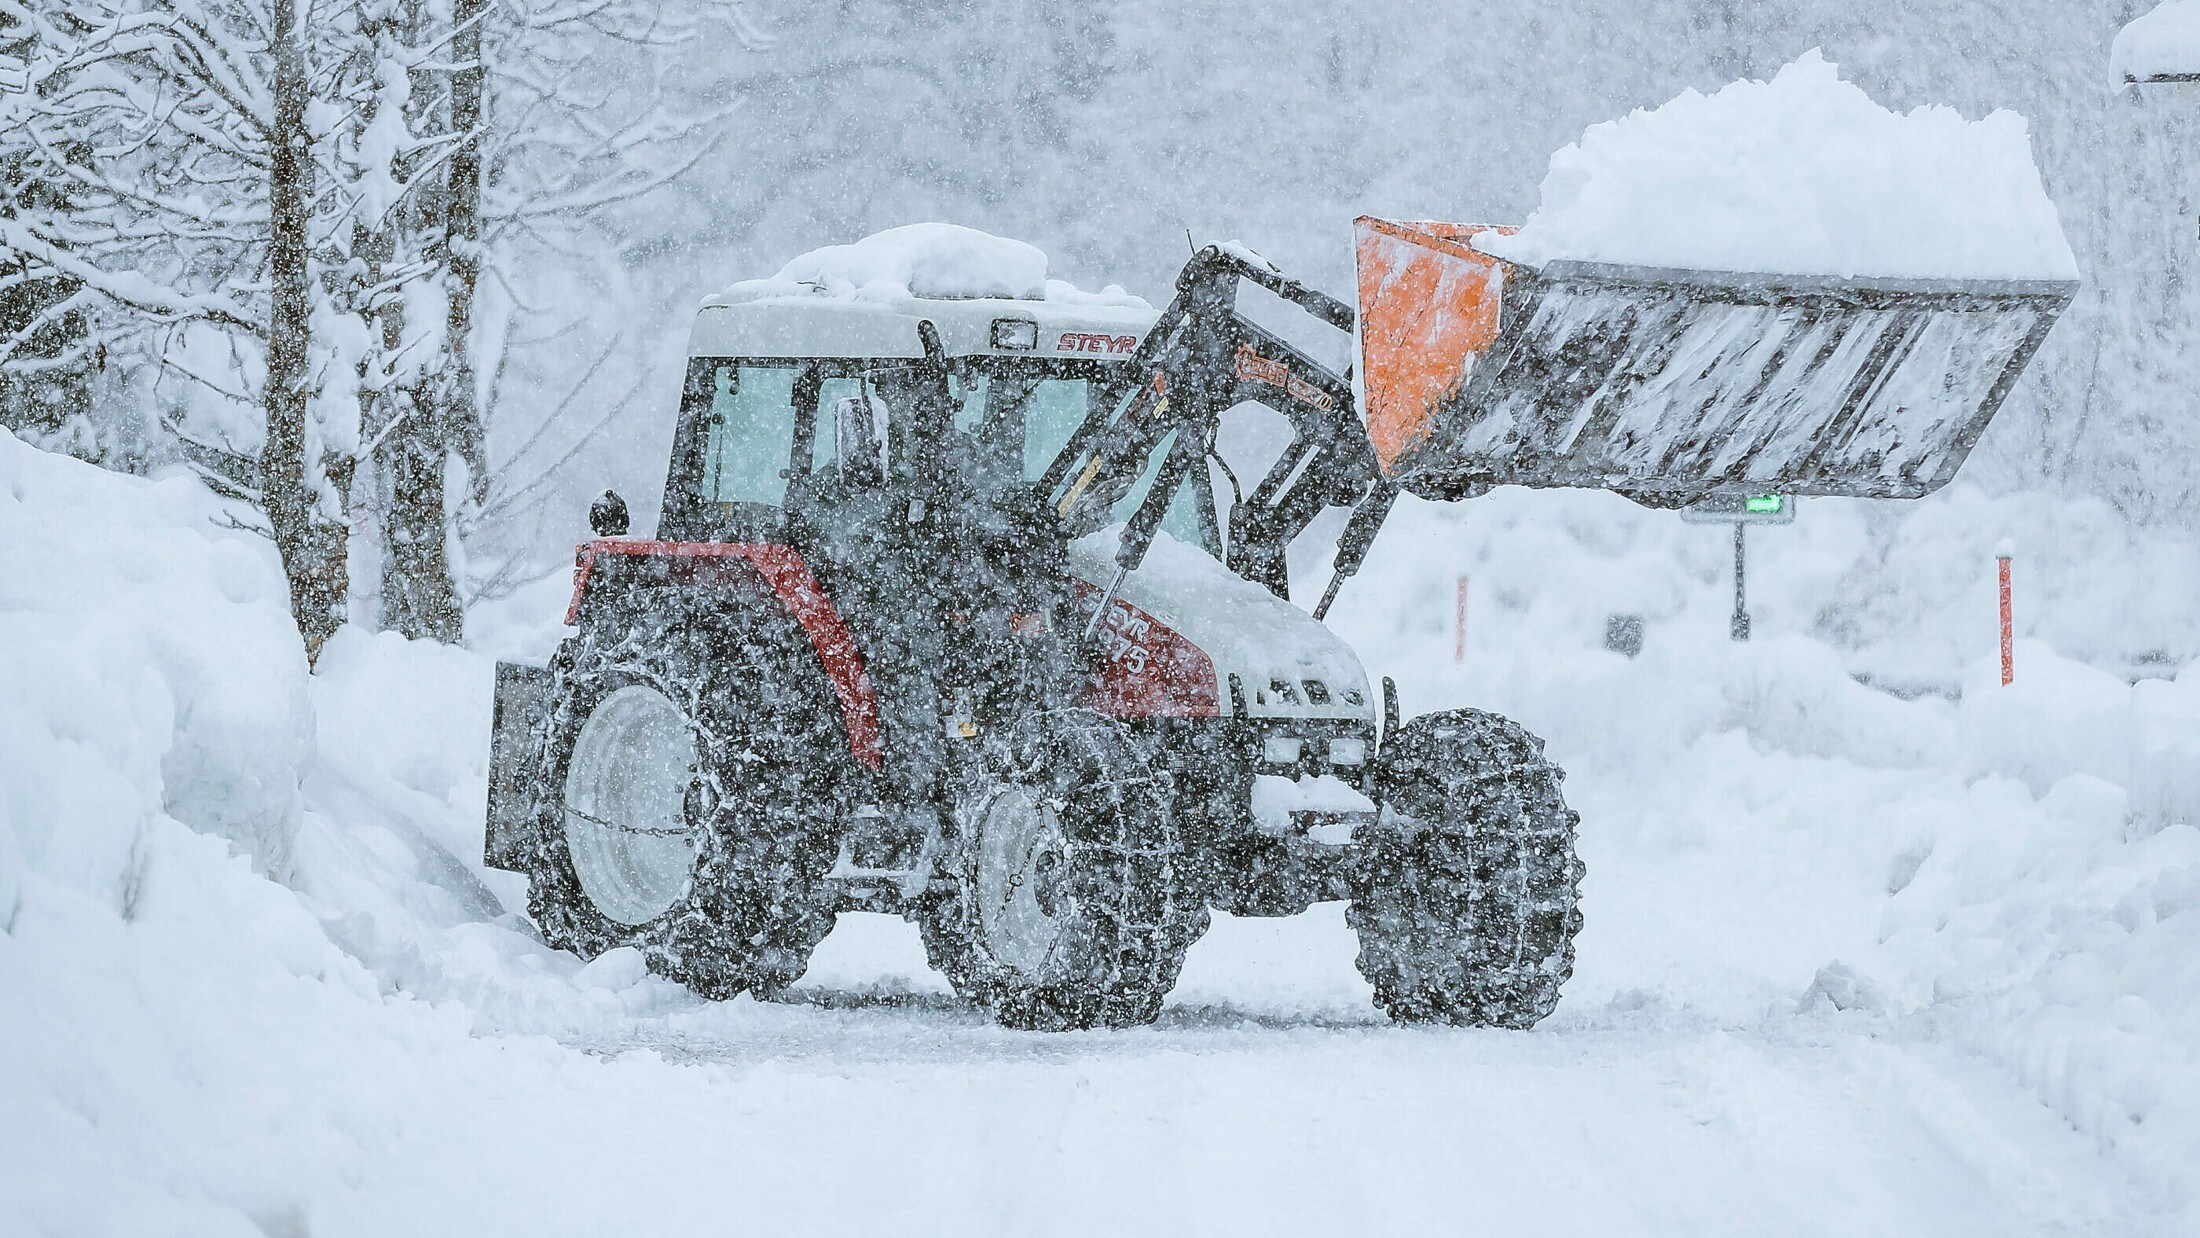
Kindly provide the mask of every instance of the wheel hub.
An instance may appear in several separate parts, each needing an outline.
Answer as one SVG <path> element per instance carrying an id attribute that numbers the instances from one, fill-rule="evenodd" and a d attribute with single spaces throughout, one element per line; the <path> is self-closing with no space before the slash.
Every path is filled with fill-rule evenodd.
<path id="1" fill-rule="evenodd" d="M 696 748 L 685 717 L 666 695 L 644 685 L 618 688 L 595 706 L 577 740 L 566 778 L 563 818 L 566 843 L 584 893 L 604 916 L 621 924 L 640 925 L 664 913 L 684 893 L 695 858 L 697 839 L 687 807 L 695 780 Z"/>
<path id="2" fill-rule="evenodd" d="M 1066 889 L 1069 866 L 1067 842 L 1054 807 L 1032 789 L 1019 787 L 1000 792 L 987 805 L 977 827 L 975 892 L 979 925 L 989 951 L 1001 964 L 1035 979 L 1047 970 L 1062 939 L 1073 900 Z"/>

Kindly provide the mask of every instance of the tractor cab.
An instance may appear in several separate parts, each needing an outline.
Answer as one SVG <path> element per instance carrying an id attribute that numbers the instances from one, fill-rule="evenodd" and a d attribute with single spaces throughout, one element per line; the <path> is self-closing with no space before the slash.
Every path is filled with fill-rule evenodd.
<path id="1" fill-rule="evenodd" d="M 898 457 L 912 454 L 911 430 L 944 380 L 949 408 L 937 459 L 904 463 L 946 470 L 981 509 L 1025 501 L 1082 426 L 1122 404 L 1136 380 L 1129 363 L 1156 313 L 1138 297 L 1059 291 L 1047 298 L 905 296 L 871 299 L 785 286 L 779 281 L 751 281 L 705 303 L 695 321 L 660 535 L 674 541 L 782 540 L 790 511 L 888 485 Z M 1162 525 L 1175 538 L 1221 557 L 1220 537 L 1211 489 L 1201 479 L 1181 485 Z M 1143 500 L 1159 461 L 1119 502 L 1121 520 Z M 1080 535 L 1107 523 L 1111 509 L 1081 512 Z M 937 335 L 941 356 L 927 356 L 918 327 L 928 322 Z"/>

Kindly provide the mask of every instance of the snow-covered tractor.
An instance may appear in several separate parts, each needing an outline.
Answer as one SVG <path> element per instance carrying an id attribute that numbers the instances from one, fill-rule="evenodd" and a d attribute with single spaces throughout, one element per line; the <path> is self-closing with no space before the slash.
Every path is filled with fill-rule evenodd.
<path id="1" fill-rule="evenodd" d="M 965 230 L 925 224 L 813 256 L 707 302 L 697 317 L 657 531 L 640 538 L 610 494 L 591 512 L 564 643 L 548 668 L 500 666 L 486 858 L 531 878 L 530 909 L 547 942 L 586 955 L 637 946 L 654 969 L 710 996 L 771 995 L 799 977 L 840 910 L 896 911 L 914 921 L 937 970 L 1008 1026 L 1059 1030 L 1151 1022 L 1213 910 L 1272 917 L 1343 899 L 1377 1000 L 1394 1018 L 1524 1028 L 1549 1014 L 1572 967 L 1582 869 L 1559 771 L 1519 724 L 1469 708 L 1411 718 L 1322 619 L 1401 492 L 1458 499 L 1498 484 L 1600 486 L 1666 506 L 1724 493 L 1924 494 L 1950 477 L 2067 298 L 2067 287 L 1767 285 L 1613 267 L 1535 271 L 1481 254 L 1466 229 L 1360 221 L 1357 308 L 1301 286 L 1236 246 L 1199 250 L 1165 310 L 1048 281 L 1036 250 Z M 1357 341 L 1358 384 L 1239 312 L 1247 283 Z M 1280 413 L 1290 439 L 1262 476 L 1238 480 L 1216 450 L 1223 415 L 1250 402 Z M 1286 549 L 1328 508 L 1348 508 L 1318 607 L 1293 606 Z"/>

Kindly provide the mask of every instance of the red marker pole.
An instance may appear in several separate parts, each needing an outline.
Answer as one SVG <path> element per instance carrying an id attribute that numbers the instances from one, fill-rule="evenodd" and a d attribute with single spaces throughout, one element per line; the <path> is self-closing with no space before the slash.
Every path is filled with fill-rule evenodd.
<path id="1" fill-rule="evenodd" d="M 2011 578 L 2011 554 L 1998 554 L 2001 683 L 2006 686 L 2013 682 L 2013 620 Z"/>
<path id="2" fill-rule="evenodd" d="M 1468 577 L 1462 575 L 1457 578 L 1455 613 L 1455 663 L 1463 663 L 1466 646 L 1466 624 L 1469 584 Z"/>

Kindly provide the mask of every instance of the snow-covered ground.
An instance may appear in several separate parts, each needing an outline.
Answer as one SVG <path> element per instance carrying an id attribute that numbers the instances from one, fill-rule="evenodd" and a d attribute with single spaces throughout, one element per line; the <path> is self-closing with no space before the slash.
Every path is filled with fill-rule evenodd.
<path id="1" fill-rule="evenodd" d="M 2119 667 L 2160 646 L 2171 669 L 2194 658 L 2192 547 L 2143 542 L 2082 510 L 1950 492 L 1889 533 L 1865 505 L 1807 504 L 1797 525 L 1752 537 L 1757 642 L 1725 641 L 1726 536 L 1607 498 L 1502 493 L 1452 509 L 1407 503 L 1334 616 L 1377 673 L 1398 675 L 1409 712 L 1472 701 L 1521 717 L 1568 768 L 1588 869 L 1579 971 L 1556 1015 L 1529 1034 L 1390 1027 L 1371 1008 L 1338 907 L 1283 921 L 1217 919 L 1157 1027 L 1121 1033 L 1011 1034 L 952 1002 L 900 921 L 846 916 L 789 1003 L 700 1003 L 618 953 L 585 965 L 534 941 L 517 880 L 478 863 L 491 665 L 485 655 L 345 631 L 308 676 L 264 545 L 220 529 L 218 503 L 191 482 L 120 479 L 0 439 L 0 1232 L 76 1234 L 1012 1233 L 2181 1234 L 2200 1216 L 2200 671 L 2136 684 L 2055 653 Z M 1991 548 L 2015 535 L 2026 642 L 2012 690 L 1992 681 Z M 542 650 L 561 607 L 544 596 L 475 619 L 497 648 Z M 1601 649 L 1607 613 L 1646 617 L 1639 659 Z M 1452 661 L 1457 576 L 1470 578 L 1466 658 Z"/>

